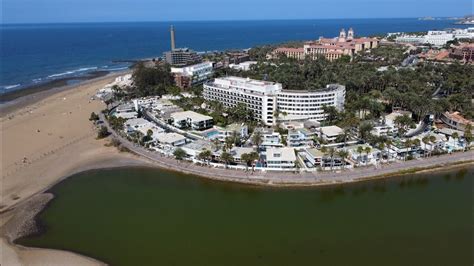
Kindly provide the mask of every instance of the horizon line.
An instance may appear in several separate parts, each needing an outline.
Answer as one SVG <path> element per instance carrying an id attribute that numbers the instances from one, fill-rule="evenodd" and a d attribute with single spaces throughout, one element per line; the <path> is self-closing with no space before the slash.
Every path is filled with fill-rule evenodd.
<path id="1" fill-rule="evenodd" d="M 226 19 L 210 20 L 206 19 L 186 20 L 147 20 L 139 21 L 141 20 L 119 21 L 75 21 L 53 22 L 15 22 L 13 23 L 0 21 L 0 25 L 36 25 L 67 24 L 82 24 L 105 23 L 154 23 L 159 22 L 163 23 L 168 22 L 172 23 L 191 22 L 220 22 L 224 21 L 229 22 L 236 21 L 234 22 L 245 21 L 294 21 L 317 20 L 332 20 L 367 19 L 415 19 L 426 18 L 430 17 L 434 20 L 424 20 L 427 21 L 435 21 L 438 19 L 463 18 L 470 15 L 463 15 L 461 16 L 429 16 L 407 17 L 355 17 L 347 18 L 349 17 L 341 18 L 287 18 L 279 19 L 281 18 L 258 19 Z"/>

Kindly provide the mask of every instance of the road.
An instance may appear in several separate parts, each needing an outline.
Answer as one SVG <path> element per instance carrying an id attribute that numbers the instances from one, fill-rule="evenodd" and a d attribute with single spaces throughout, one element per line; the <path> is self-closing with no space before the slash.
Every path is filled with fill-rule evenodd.
<path id="1" fill-rule="evenodd" d="M 128 148 L 131 152 L 148 159 L 159 167 L 184 173 L 197 175 L 211 179 L 244 183 L 275 185 L 313 185 L 332 184 L 352 182 L 372 177 L 395 174 L 401 171 L 412 169 L 424 169 L 462 162 L 474 162 L 474 150 L 414 160 L 387 164 L 382 165 L 377 168 L 373 166 L 348 169 L 336 172 L 289 172 L 267 171 L 249 171 L 219 168 L 207 166 L 200 166 L 187 161 L 178 161 L 172 157 L 165 156 L 160 153 L 148 150 L 138 145 L 131 142 L 119 135 L 112 129 L 102 114 L 100 114 L 100 118 L 104 123 L 115 138 L 119 139 L 124 147 Z"/>

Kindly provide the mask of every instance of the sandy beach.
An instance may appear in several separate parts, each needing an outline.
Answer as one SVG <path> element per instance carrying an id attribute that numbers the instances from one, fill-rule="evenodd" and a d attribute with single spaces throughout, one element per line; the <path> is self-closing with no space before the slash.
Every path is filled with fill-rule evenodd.
<path id="1" fill-rule="evenodd" d="M 46 96 L 27 96 L 27 106 L 19 102 L 16 109 L 9 106 L 9 110 L 2 112 L 0 134 L 2 142 L 1 166 L 2 182 L 2 199 L 0 207 L 1 217 L 0 225 L 5 225 L 13 216 L 10 210 L 20 205 L 33 196 L 39 194 L 69 175 L 73 173 L 95 168 L 110 167 L 118 165 L 147 165 L 144 161 L 128 153 L 119 153 L 116 148 L 103 146 L 107 140 L 95 140 L 96 133 L 92 124 L 88 119 L 91 112 L 100 112 L 105 106 L 101 101 L 91 99 L 95 92 L 114 79 L 116 75 L 110 75 L 67 88 Z M 3 265 L 30 265 L 34 264 L 49 265 L 84 265 L 97 264 L 97 262 L 73 253 L 53 250 L 24 248 L 10 245 L 9 241 L 3 234 L 1 260 Z"/>

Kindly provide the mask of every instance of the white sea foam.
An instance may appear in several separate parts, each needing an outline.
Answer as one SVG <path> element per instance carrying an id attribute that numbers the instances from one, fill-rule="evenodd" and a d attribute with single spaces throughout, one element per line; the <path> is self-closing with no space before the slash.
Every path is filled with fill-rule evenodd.
<path id="1" fill-rule="evenodd" d="M 0 87 L 4 90 L 9 90 L 17 87 L 21 85 L 22 84 L 15 84 L 13 85 L 8 85 L 2 86 Z"/>
<path id="2" fill-rule="evenodd" d="M 96 67 L 90 67 L 86 68 L 81 68 L 74 70 L 68 71 L 61 73 L 49 75 L 48 78 L 55 78 L 64 76 L 69 75 L 76 73 L 85 72 L 85 71 L 94 70 L 98 68 Z"/>
<path id="3" fill-rule="evenodd" d="M 123 67 L 119 68 L 109 68 L 105 70 L 112 71 L 116 71 L 128 69 L 128 67 Z"/>

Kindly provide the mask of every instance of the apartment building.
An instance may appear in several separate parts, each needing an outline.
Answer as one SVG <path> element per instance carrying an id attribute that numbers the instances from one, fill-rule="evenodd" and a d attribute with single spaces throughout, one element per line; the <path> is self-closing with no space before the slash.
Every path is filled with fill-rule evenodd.
<path id="1" fill-rule="evenodd" d="M 280 83 L 265 81 L 253 80 L 248 78 L 232 77 L 224 77 L 218 78 L 204 84 L 203 96 L 206 100 L 213 101 L 219 101 L 226 107 L 233 107 L 240 103 L 245 104 L 254 114 L 254 118 L 266 125 L 272 125 L 276 124 L 277 120 L 282 121 L 306 120 L 311 119 L 320 121 L 325 119 L 326 115 L 323 110 L 323 105 L 334 106 L 339 110 L 344 109 L 345 93 L 345 86 L 334 84 L 329 85 L 324 89 L 311 91 L 283 90 Z"/>
<path id="2" fill-rule="evenodd" d="M 174 77 L 176 86 L 177 86 L 183 89 L 188 88 L 194 85 L 202 83 L 213 75 L 213 66 L 212 62 L 205 62 L 182 67 L 172 67 L 171 72 Z"/>
<path id="3" fill-rule="evenodd" d="M 173 125 L 178 128 L 190 128 L 194 130 L 202 130 L 213 127 L 213 118 L 209 116 L 204 115 L 191 111 L 185 111 L 183 112 L 179 112 L 173 113 L 170 115 L 173 121 Z"/>

